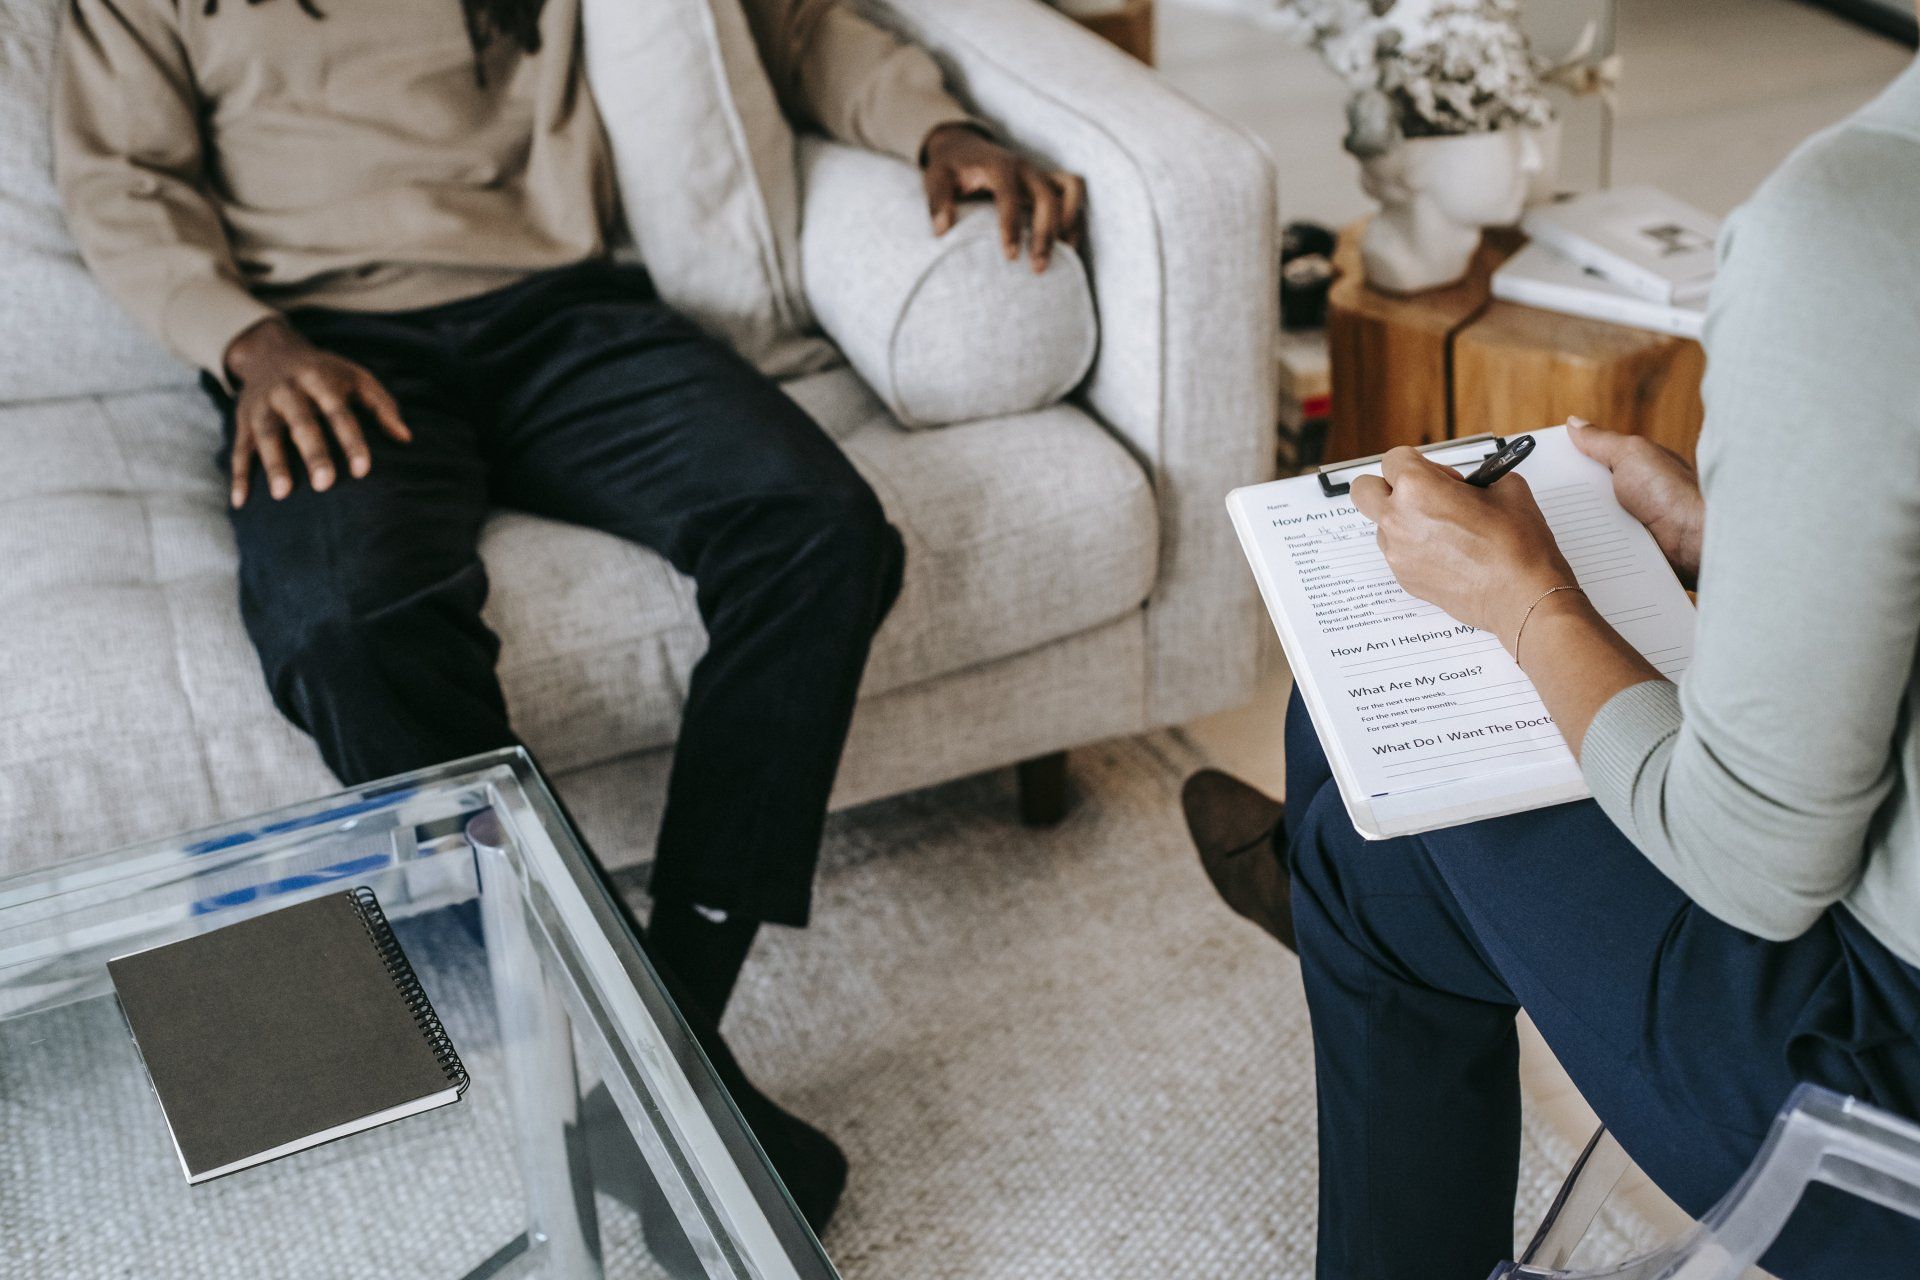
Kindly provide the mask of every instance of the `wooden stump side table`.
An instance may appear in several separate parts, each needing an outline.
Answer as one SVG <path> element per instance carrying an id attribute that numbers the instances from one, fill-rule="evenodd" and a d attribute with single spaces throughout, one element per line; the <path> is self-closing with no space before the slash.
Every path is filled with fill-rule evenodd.
<path id="1" fill-rule="evenodd" d="M 1404 298 L 1375 291 L 1364 284 L 1358 245 L 1361 223 L 1343 231 L 1335 261 L 1340 274 L 1330 293 L 1328 322 L 1332 401 L 1326 460 L 1332 461 L 1484 432 L 1508 435 L 1553 425 L 1574 414 L 1606 427 L 1647 436 L 1691 459 L 1702 421 L 1700 387 L 1705 358 L 1698 342 L 1492 300 L 1489 281 L 1493 270 L 1525 242 L 1516 231 L 1489 232 L 1461 283 Z"/>

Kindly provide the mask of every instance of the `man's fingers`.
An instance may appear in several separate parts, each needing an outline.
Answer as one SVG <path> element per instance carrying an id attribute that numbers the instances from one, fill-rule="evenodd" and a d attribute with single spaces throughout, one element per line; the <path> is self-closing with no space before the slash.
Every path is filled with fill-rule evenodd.
<path id="1" fill-rule="evenodd" d="M 1048 176 L 1036 170 L 1027 169 L 1021 174 L 1029 195 L 1031 213 L 1031 258 L 1034 271 L 1041 274 L 1047 269 L 1061 219 L 1061 195 Z"/>
<path id="2" fill-rule="evenodd" d="M 1081 244 L 1082 216 L 1085 205 L 1085 183 L 1078 175 L 1059 170 L 1052 176 L 1061 193 L 1060 237 L 1078 251 Z"/>
<path id="3" fill-rule="evenodd" d="M 1391 489 L 1387 481 L 1378 476 L 1367 474 L 1355 478 L 1351 483 L 1349 497 L 1356 509 L 1364 516 L 1378 524 L 1384 513 Z"/>
<path id="4" fill-rule="evenodd" d="M 294 444 L 302 459 L 311 484 L 316 491 L 323 492 L 331 487 L 335 478 L 335 466 L 325 433 L 320 424 L 311 401 L 304 392 L 282 387 L 271 397 L 269 402 L 287 424 Z"/>
<path id="5" fill-rule="evenodd" d="M 351 404 L 333 388 L 324 384 L 312 389 L 314 401 L 325 416 L 347 462 L 349 473 L 356 478 L 364 477 L 371 470 L 372 456 L 359 422 Z"/>
<path id="6" fill-rule="evenodd" d="M 238 509 L 244 505 L 249 494 L 251 469 L 254 452 L 253 436 L 251 430 L 240 424 L 236 418 L 235 437 L 230 456 L 230 500 L 233 508 Z"/>
<path id="7" fill-rule="evenodd" d="M 954 226 L 958 196 L 957 178 L 953 167 L 944 163 L 927 166 L 923 173 L 923 183 L 928 203 L 929 213 L 936 236 L 943 236 Z"/>
<path id="8" fill-rule="evenodd" d="M 414 436 L 403 420 L 397 403 L 384 387 L 371 373 L 361 370 L 355 383 L 355 393 L 360 400 L 373 414 L 376 420 L 387 434 L 401 443 L 410 443 Z"/>
<path id="9" fill-rule="evenodd" d="M 269 493 L 276 500 L 283 499 L 292 492 L 293 480 L 282 435 L 283 425 L 271 409 L 261 409 L 256 415 L 252 432 L 253 440 L 268 482 Z"/>
<path id="10" fill-rule="evenodd" d="M 997 212 L 1004 256 L 1009 261 L 1017 260 L 1020 243 L 1020 225 L 1024 208 L 1023 192 L 1013 164 L 994 165 L 985 178 L 985 184 L 993 199 Z"/>

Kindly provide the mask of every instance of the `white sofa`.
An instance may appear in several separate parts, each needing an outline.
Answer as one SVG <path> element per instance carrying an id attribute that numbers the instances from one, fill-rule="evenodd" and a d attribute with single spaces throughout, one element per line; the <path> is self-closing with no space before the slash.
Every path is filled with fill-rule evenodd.
<path id="1" fill-rule="evenodd" d="M 1229 487 L 1263 478 L 1273 452 L 1274 182 L 1268 158 L 1245 137 L 1168 89 L 1148 71 L 1032 0 L 883 0 L 873 12 L 936 52 L 956 89 L 1012 141 L 1087 179 L 1091 213 L 1086 257 L 1099 313 L 1100 351 L 1088 377 L 1066 401 L 1038 412 L 923 431 L 904 431 L 846 367 L 789 383 L 874 485 L 909 546 L 905 591 L 877 642 L 835 800 L 843 806 L 1193 717 L 1244 700 L 1254 681 L 1260 633 L 1253 592 L 1221 506 Z M 292 801 L 335 786 L 310 743 L 271 706 L 239 619 L 213 412 L 185 369 L 164 365 L 148 386 L 107 389 L 88 383 L 96 303 L 48 206 L 44 103 L 9 92 L 5 61 L 41 58 L 40 0 L 3 0 L 0 16 L 0 251 L 19 256 L 0 284 L 0 387 L 25 326 L 68 326 L 75 394 L 0 405 L 0 871 L 33 867 Z M 483 551 L 494 586 L 486 618 L 504 639 L 500 670 L 518 729 L 604 856 L 617 865 L 647 857 L 654 810 L 689 673 L 704 644 L 689 585 L 655 555 L 605 536 L 505 511 L 486 528 Z"/>

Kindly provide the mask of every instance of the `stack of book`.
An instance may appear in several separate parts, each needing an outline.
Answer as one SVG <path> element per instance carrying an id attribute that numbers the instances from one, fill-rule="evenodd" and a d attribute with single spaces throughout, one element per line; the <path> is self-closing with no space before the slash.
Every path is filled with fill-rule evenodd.
<path id="1" fill-rule="evenodd" d="M 1715 247 L 1720 221 L 1654 188 L 1639 186 L 1585 194 L 1529 209 L 1521 224 L 1531 242 L 1494 272 L 1492 296 L 1520 304 L 1690 338 L 1699 338 L 1715 267 Z"/>

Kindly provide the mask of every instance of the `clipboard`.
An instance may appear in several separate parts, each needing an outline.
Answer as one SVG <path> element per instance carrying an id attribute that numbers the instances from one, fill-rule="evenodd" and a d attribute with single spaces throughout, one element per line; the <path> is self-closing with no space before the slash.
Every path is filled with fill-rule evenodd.
<path id="1" fill-rule="evenodd" d="M 1451 454 L 1455 451 L 1470 451 L 1470 455 L 1456 461 L 1450 457 L 1433 459 L 1453 467 L 1463 463 L 1475 465 L 1507 446 L 1507 439 L 1488 432 L 1414 447 L 1422 455 Z M 1327 499 L 1348 495 L 1354 474 L 1379 464 L 1385 456 L 1385 452 L 1370 456 L 1322 466 L 1316 470 L 1321 491 Z"/>
<path id="2" fill-rule="evenodd" d="M 1381 456 L 1330 464 L 1293 477 L 1234 490 L 1226 503 L 1352 824 L 1367 839 L 1401 836 L 1582 798 L 1589 794 L 1579 766 L 1530 683 L 1495 636 L 1462 623 L 1401 589 L 1378 546 L 1373 524 L 1351 504 L 1350 485 L 1361 473 L 1378 473 Z M 1548 525 L 1595 608 L 1663 675 L 1676 680 L 1692 662 L 1693 607 L 1648 531 L 1618 504 L 1607 469 L 1581 453 L 1561 426 L 1531 432 L 1537 445 L 1522 467 Z M 1490 433 L 1437 442 L 1418 451 L 1439 464 L 1468 471 L 1508 441 Z"/>

